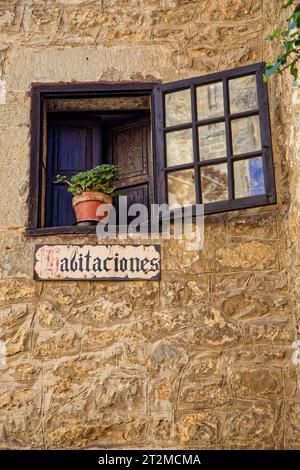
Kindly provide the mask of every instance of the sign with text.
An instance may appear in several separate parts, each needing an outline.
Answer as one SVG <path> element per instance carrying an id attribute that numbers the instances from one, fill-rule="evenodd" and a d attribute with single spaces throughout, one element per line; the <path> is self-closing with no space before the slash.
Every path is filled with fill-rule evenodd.
<path id="1" fill-rule="evenodd" d="M 35 249 L 34 270 L 34 278 L 37 280 L 158 280 L 160 277 L 160 245 L 75 245 L 71 245 L 37 245 Z"/>

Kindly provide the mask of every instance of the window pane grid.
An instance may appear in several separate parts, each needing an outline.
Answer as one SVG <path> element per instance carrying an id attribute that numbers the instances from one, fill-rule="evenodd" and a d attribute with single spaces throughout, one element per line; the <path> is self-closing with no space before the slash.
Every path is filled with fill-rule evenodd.
<path id="1" fill-rule="evenodd" d="M 191 80 L 190 87 L 185 87 L 185 91 L 189 90 L 191 103 L 191 122 L 186 121 L 175 125 L 163 126 L 161 130 L 165 136 L 173 132 L 188 129 L 192 130 L 192 142 L 188 142 L 192 149 L 192 155 L 188 157 L 194 161 L 184 161 L 184 150 L 180 158 L 180 164 L 170 166 L 166 159 L 167 152 L 165 146 L 165 161 L 162 169 L 166 180 L 167 175 L 185 170 L 194 170 L 193 180 L 195 185 L 196 202 L 212 205 L 229 206 L 254 196 L 261 201 L 274 201 L 274 197 L 271 193 L 269 200 L 267 192 L 268 185 L 266 173 L 270 171 L 270 164 L 265 165 L 266 149 L 264 142 L 266 130 L 262 120 L 268 119 L 268 110 L 265 105 L 267 101 L 265 86 L 262 82 L 263 69 L 253 69 L 246 73 L 229 73 L 219 74 L 219 78 L 210 81 L 200 80 Z M 176 87 L 168 89 L 168 93 L 177 92 Z M 164 124 L 168 121 L 164 113 Z M 216 96 L 222 103 L 216 103 Z M 201 88 L 201 98 L 197 95 Z M 237 173 L 235 182 L 235 170 Z M 214 200 L 214 191 L 216 195 Z"/>
<path id="2" fill-rule="evenodd" d="M 232 142 L 231 125 L 229 117 L 230 110 L 229 99 L 229 94 L 228 79 L 224 77 L 223 82 L 223 88 L 225 119 L 225 131 L 226 139 L 227 161 L 228 183 L 228 199 L 230 200 L 234 198 L 234 186 L 233 175 L 232 154 Z"/>
<path id="3" fill-rule="evenodd" d="M 220 116 L 213 118 L 208 119 L 196 120 L 195 123 L 198 127 L 211 124 L 215 124 L 223 122 L 225 122 L 225 114 L 224 116 Z M 246 117 L 257 115 L 259 115 L 259 111 L 258 109 L 254 109 L 254 110 L 242 112 L 238 113 L 230 114 L 227 116 L 230 121 L 241 118 Z M 166 133 L 172 132 L 178 130 L 182 130 L 187 129 L 192 127 L 193 123 L 189 122 L 190 123 L 180 124 L 166 127 L 165 126 L 163 130 L 165 134 Z"/>
<path id="4" fill-rule="evenodd" d="M 195 168 L 195 167 L 194 163 L 187 163 L 189 164 L 184 164 L 180 165 L 165 167 L 164 170 L 166 172 L 170 172 L 179 171 L 181 170 Z"/>
<path id="5" fill-rule="evenodd" d="M 168 164 L 164 169 L 165 174 L 176 171 L 194 168 L 196 203 L 202 203 L 203 196 L 201 185 L 201 168 L 210 166 L 227 164 L 228 197 L 229 201 L 235 198 L 235 187 L 233 161 L 237 161 L 261 156 L 262 152 L 257 150 L 253 152 L 238 154 L 234 155 L 232 137 L 232 122 L 235 120 L 249 117 L 259 115 L 259 108 L 249 110 L 231 113 L 230 106 L 229 83 L 230 78 L 225 77 L 223 80 L 215 83 L 222 83 L 223 93 L 223 104 L 224 114 L 210 118 L 204 119 L 198 119 L 199 111 L 197 108 L 198 103 L 197 96 L 197 86 L 195 85 L 180 91 L 189 92 L 191 105 L 191 122 L 185 122 L 181 124 L 165 125 L 163 129 L 166 139 L 167 135 L 172 136 L 172 132 L 178 132 L 191 129 L 192 133 L 192 141 L 193 163 L 173 164 Z M 199 130 L 203 129 L 207 126 L 222 124 L 223 122 L 225 127 L 226 151 L 224 151 L 224 157 L 210 158 L 200 159 L 199 135 Z M 165 113 L 164 123 L 166 123 L 166 108 Z M 165 141 L 165 147 L 167 150 L 167 139 Z"/>
<path id="6" fill-rule="evenodd" d="M 196 124 L 197 114 L 197 106 L 196 87 L 193 85 L 191 88 L 192 111 L 193 127 L 193 148 L 194 160 L 195 182 L 195 189 L 196 203 L 201 205 L 202 201 L 201 179 L 200 168 L 198 165 L 199 159 L 199 148 L 198 129 Z"/>
<path id="7" fill-rule="evenodd" d="M 164 133 L 166 134 L 177 131 L 182 130 L 184 130 L 192 128 L 192 123 L 188 123 L 184 124 L 176 125 L 168 127 L 167 127 L 163 129 Z"/>

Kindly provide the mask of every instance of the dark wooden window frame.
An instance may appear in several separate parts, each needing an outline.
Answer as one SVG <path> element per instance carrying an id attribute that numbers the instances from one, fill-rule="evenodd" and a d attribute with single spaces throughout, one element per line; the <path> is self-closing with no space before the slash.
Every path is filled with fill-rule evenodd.
<path id="1" fill-rule="evenodd" d="M 273 162 L 267 86 L 263 83 L 262 76 L 265 69 L 265 63 L 260 63 L 239 68 L 164 84 L 140 82 L 98 82 L 74 84 L 33 84 L 31 90 L 31 150 L 30 173 L 29 216 L 27 234 L 29 236 L 72 234 L 86 235 L 95 233 L 95 227 L 50 227 L 44 228 L 40 226 L 41 212 L 41 191 L 43 150 L 44 104 L 45 100 L 58 98 L 69 99 L 149 95 L 151 99 L 152 141 L 155 182 L 154 187 L 154 199 L 156 203 L 162 203 L 167 201 L 166 187 L 166 174 L 176 167 L 166 168 L 165 161 L 165 133 L 173 130 L 179 130 L 190 128 L 190 123 L 164 128 L 164 95 L 171 91 L 178 91 L 190 88 L 192 92 L 192 121 L 194 163 L 177 166 L 176 169 L 194 168 L 197 182 L 196 190 L 198 194 L 196 203 L 200 203 L 200 167 L 216 163 L 227 162 L 228 174 L 229 200 L 205 204 L 205 214 L 229 211 L 272 204 L 276 204 L 275 180 Z M 225 158 L 199 162 L 198 134 L 197 129 L 201 121 L 201 125 L 220 122 L 224 122 L 224 117 L 197 121 L 196 96 L 196 86 L 223 81 L 226 132 L 227 154 Z M 232 166 L 235 161 L 262 155 L 264 168 L 264 179 L 266 194 L 237 199 L 233 199 L 233 175 Z M 232 157 L 232 144 L 230 128 L 230 121 L 237 118 L 251 116 L 259 113 L 262 144 L 262 151 L 248 153 L 237 157 Z M 255 73 L 257 74 L 258 109 L 234 114 L 229 114 L 229 96 L 228 83 L 229 79 L 246 76 Z"/>
<path id="2" fill-rule="evenodd" d="M 160 93 L 154 93 L 156 114 L 155 119 L 157 173 L 156 177 L 157 189 L 157 202 L 167 202 L 167 194 L 166 179 L 169 172 L 188 169 L 194 169 L 196 186 L 196 202 L 201 204 L 201 183 L 200 172 L 202 167 L 216 164 L 227 163 L 229 195 L 229 200 L 206 203 L 204 207 L 204 213 L 208 214 L 266 205 L 276 203 L 275 180 L 273 162 L 267 86 L 263 81 L 263 75 L 265 68 L 264 62 L 256 64 L 175 82 L 163 84 L 159 87 Z M 265 194 L 234 199 L 233 162 L 261 156 L 263 160 Z M 254 115 L 259 115 L 262 146 L 261 150 L 233 157 L 232 147 L 231 120 Z M 242 77 L 256 73 L 257 81 L 258 108 L 253 110 L 230 114 L 229 103 L 229 79 Z M 225 121 L 227 155 L 223 158 L 204 160 L 199 160 L 198 126 L 217 123 Z M 223 81 L 224 115 L 216 118 L 197 120 L 196 87 L 213 83 Z M 194 162 L 170 167 L 166 166 L 166 134 L 175 130 L 192 129 Z M 165 127 L 165 93 L 191 89 L 192 123 Z"/>
<path id="3" fill-rule="evenodd" d="M 41 203 L 42 185 L 43 145 L 44 113 L 44 104 L 46 99 L 73 99 L 134 96 L 142 96 L 149 95 L 151 98 L 152 117 L 155 104 L 153 96 L 153 91 L 158 83 L 146 82 L 90 82 L 88 83 L 62 84 L 51 84 L 33 83 L 31 89 L 31 149 L 30 172 L 29 199 L 29 208 L 28 227 L 26 233 L 29 236 L 72 234 L 86 235 L 95 233 L 95 227 L 80 227 L 75 226 L 55 227 L 41 227 Z M 154 140 L 151 147 L 155 148 Z M 152 140 L 154 136 L 152 132 Z"/>

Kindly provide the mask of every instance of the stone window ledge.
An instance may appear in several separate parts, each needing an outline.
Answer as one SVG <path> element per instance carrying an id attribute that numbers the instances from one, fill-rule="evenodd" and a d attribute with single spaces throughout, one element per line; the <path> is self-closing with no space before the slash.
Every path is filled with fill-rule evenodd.
<path id="1" fill-rule="evenodd" d="M 25 233 L 27 237 L 36 237 L 48 236 L 71 235 L 82 235 L 80 236 L 96 235 L 96 226 L 61 226 L 59 227 L 48 227 L 32 229 L 27 229 Z"/>

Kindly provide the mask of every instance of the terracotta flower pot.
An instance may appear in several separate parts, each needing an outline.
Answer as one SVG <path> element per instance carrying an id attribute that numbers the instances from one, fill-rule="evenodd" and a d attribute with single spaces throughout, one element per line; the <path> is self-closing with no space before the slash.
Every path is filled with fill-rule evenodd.
<path id="1" fill-rule="evenodd" d="M 102 216 L 97 216 L 96 212 L 99 206 L 105 204 L 112 204 L 112 197 L 106 194 L 99 192 L 84 192 L 80 195 L 74 196 L 72 200 L 72 205 L 75 211 L 77 223 L 84 223 L 82 222 L 96 223 L 100 220 L 104 219 L 108 215 L 107 212 Z"/>

